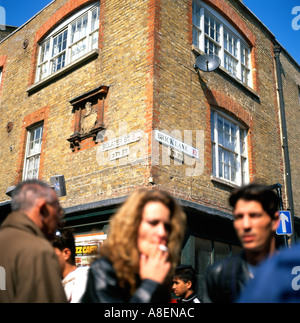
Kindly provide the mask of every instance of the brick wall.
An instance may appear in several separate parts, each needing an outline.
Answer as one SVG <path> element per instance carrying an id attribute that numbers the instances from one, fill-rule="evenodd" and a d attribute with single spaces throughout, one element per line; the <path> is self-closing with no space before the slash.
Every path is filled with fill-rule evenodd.
<path id="1" fill-rule="evenodd" d="M 241 8 L 232 6 L 231 2 L 219 1 L 205 1 L 224 15 L 231 18 L 230 22 L 242 32 L 253 46 L 252 62 L 254 85 L 252 90 L 241 85 L 230 77 L 223 69 L 210 73 L 200 72 L 200 78 L 193 66 L 195 62 L 195 56 L 191 42 L 192 37 L 190 24 L 192 1 L 163 1 L 161 12 L 160 65 L 159 110 L 160 120 L 159 127 L 170 132 L 176 129 L 180 131 L 183 139 L 183 130 L 203 130 L 205 135 L 204 140 L 204 166 L 202 174 L 198 176 L 186 176 L 186 167 L 173 165 L 156 168 L 155 178 L 158 186 L 169 190 L 180 197 L 222 209 L 227 209 L 227 198 L 232 189 L 221 183 L 216 183 L 211 180 L 212 167 L 211 162 L 210 111 L 213 106 L 225 111 L 231 116 L 247 125 L 249 130 L 248 145 L 250 180 L 262 181 L 271 184 L 283 181 L 282 160 L 279 129 L 278 108 L 276 97 L 274 66 L 274 61 L 272 49 L 272 40 L 253 19 L 248 22 L 244 17 L 245 13 L 237 11 Z M 194 132 L 193 146 L 197 145 Z"/>
<path id="2" fill-rule="evenodd" d="M 194 68 L 196 52 L 192 45 L 192 0 L 143 0 L 139 1 L 119 0 L 101 1 L 99 39 L 99 55 L 35 91 L 28 93 L 28 86 L 33 85 L 38 51 L 37 42 L 43 39 L 60 21 L 91 1 L 58 0 L 54 2 L 17 32 L 0 44 L 0 62 L 5 68 L 1 94 L 0 118 L 1 122 L 0 136 L 3 141 L 0 154 L 3 169 L 8 170 L 0 173 L 0 201 L 8 200 L 4 193 L 7 187 L 16 183 L 22 178 L 22 161 L 24 154 L 25 129 L 34 121 L 33 117 L 41 111 L 45 113 L 44 122 L 47 126 L 43 144 L 42 164 L 40 178 L 49 182 L 52 175 L 65 174 L 68 195 L 60 199 L 65 207 L 126 195 L 139 186 L 159 187 L 168 190 L 175 196 L 228 211 L 227 199 L 232 187 L 211 180 L 212 169 L 211 160 L 210 113 L 211 108 L 221 109 L 249 128 L 248 145 L 250 180 L 262 180 L 270 184 L 283 182 L 283 166 L 272 46 L 273 40 L 262 28 L 253 17 L 242 11 L 240 4 L 229 1 L 205 0 L 215 9 L 220 11 L 248 40 L 252 47 L 252 64 L 254 85 L 253 89 L 246 88 L 221 69 L 211 73 L 197 72 Z M 104 106 L 105 141 L 132 132 L 141 131 L 143 136 L 140 140 L 128 146 L 138 162 L 134 164 L 134 159 L 125 158 L 109 162 L 109 152 L 101 152 L 101 142 L 97 143 L 90 139 L 84 148 L 73 153 L 67 140 L 74 131 L 74 114 L 69 101 L 101 85 L 110 86 Z M 160 164 L 150 164 L 155 153 L 151 138 L 154 129 L 164 130 L 184 141 L 184 131 L 192 131 L 193 136 L 191 145 L 200 149 L 200 162 L 181 165 L 170 159 L 170 165 L 162 165 L 163 152 L 161 146 L 154 143 L 159 149 Z M 14 128 L 8 133 L 4 127 L 11 120 Z M 29 39 L 29 46 L 24 50 L 22 44 L 25 39 Z"/>
<path id="3" fill-rule="evenodd" d="M 300 131 L 298 123 L 300 115 L 299 87 L 300 83 L 300 69 L 290 56 L 283 50 L 280 55 L 280 59 L 282 70 L 282 77 L 284 97 L 284 101 L 286 116 L 286 123 L 288 138 L 288 144 L 290 159 L 291 172 L 294 206 L 294 214 L 299 217 L 300 211 L 300 194 L 299 190 L 300 180 L 300 172 L 298 158 L 300 152 L 299 141 Z M 287 201 L 285 205 L 289 205 Z"/>

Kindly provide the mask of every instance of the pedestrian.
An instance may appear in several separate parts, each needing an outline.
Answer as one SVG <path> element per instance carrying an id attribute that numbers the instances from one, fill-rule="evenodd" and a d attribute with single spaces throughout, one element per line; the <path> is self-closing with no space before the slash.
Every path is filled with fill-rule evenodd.
<path id="1" fill-rule="evenodd" d="M 178 297 L 177 303 L 183 303 L 181 304 L 192 303 L 201 303 L 196 292 L 197 288 L 197 279 L 195 271 L 192 266 L 188 265 L 180 265 L 176 267 L 175 272 L 173 278 L 173 284 L 172 286 L 174 294 Z"/>
<path id="2" fill-rule="evenodd" d="M 228 303 L 235 302 L 247 282 L 254 277 L 257 266 L 265 259 L 273 255 L 276 250 L 276 232 L 279 222 L 279 212 L 278 214 L 279 199 L 276 193 L 267 186 L 260 184 L 252 183 L 235 190 L 231 195 L 229 199 L 229 203 L 233 208 L 233 214 L 234 218 L 233 223 L 234 227 L 243 249 L 241 253 L 234 255 L 216 263 L 209 267 L 206 276 L 206 283 L 203 301 L 205 302 Z"/>
<path id="3" fill-rule="evenodd" d="M 281 251 L 261 264 L 257 270 L 255 278 L 248 283 L 238 300 L 238 303 L 300 303 L 300 245 L 294 245 L 290 248 Z"/>
<path id="4" fill-rule="evenodd" d="M 89 266 L 82 266 L 76 267 L 75 260 L 76 250 L 75 243 L 75 239 L 71 229 L 60 229 L 57 234 L 52 244 L 59 260 L 61 270 L 62 278 L 63 278 L 62 283 L 63 284 L 67 299 L 69 303 L 79 303 L 85 290 L 86 286 L 88 272 Z"/>
<path id="5" fill-rule="evenodd" d="M 138 303 L 169 302 L 172 277 L 175 268 L 179 262 L 181 246 L 184 236 L 186 219 L 180 205 L 165 191 L 141 189 L 134 192 L 123 204 L 119 210 L 110 221 L 110 228 L 107 239 L 100 249 L 100 257 L 90 267 L 86 292 L 82 300 L 84 302 L 123 303 Z"/>
<path id="6" fill-rule="evenodd" d="M 0 266 L 4 268 L 6 272 L 6 290 L 0 292 L 0 302 L 4 302 L 8 303 L 13 302 L 31 303 L 54 302 L 66 302 L 66 298 L 62 284 L 61 284 L 59 264 L 53 248 L 49 240 L 54 238 L 55 232 L 63 213 L 59 201 L 55 192 L 48 184 L 38 180 L 26 180 L 17 185 L 12 197 L 11 205 L 12 211 L 4 221 L 0 230 Z"/>

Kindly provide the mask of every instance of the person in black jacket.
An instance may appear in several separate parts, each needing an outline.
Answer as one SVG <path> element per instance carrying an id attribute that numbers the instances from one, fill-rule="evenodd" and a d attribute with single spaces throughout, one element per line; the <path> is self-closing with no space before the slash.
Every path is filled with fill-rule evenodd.
<path id="1" fill-rule="evenodd" d="M 125 202 L 119 210 L 113 217 L 110 223 L 110 228 L 107 239 L 100 250 L 100 258 L 91 264 L 85 293 L 81 302 L 108 303 L 139 303 L 170 302 L 170 285 L 174 270 L 179 261 L 181 246 L 185 232 L 186 218 L 179 204 L 169 195 L 164 191 L 140 189 L 134 192 Z"/>
<path id="2" fill-rule="evenodd" d="M 208 268 L 206 276 L 206 284 L 204 293 L 203 302 L 224 303 L 231 303 L 237 300 L 246 283 L 252 278 L 254 278 L 257 265 L 267 258 L 274 254 L 276 250 L 276 230 L 280 221 L 278 212 L 279 200 L 277 194 L 265 185 L 253 183 L 235 190 L 229 198 L 229 202 L 233 209 L 234 220 L 233 224 L 243 249 L 242 253 L 234 255 L 214 264 Z"/>

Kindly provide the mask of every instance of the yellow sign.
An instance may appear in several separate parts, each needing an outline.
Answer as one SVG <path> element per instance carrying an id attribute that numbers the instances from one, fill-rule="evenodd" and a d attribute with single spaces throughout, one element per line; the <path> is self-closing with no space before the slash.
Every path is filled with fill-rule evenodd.
<path id="1" fill-rule="evenodd" d="M 76 255 L 80 255 L 84 256 L 89 255 L 93 255 L 98 253 L 98 244 L 94 245 L 90 245 L 76 246 Z"/>

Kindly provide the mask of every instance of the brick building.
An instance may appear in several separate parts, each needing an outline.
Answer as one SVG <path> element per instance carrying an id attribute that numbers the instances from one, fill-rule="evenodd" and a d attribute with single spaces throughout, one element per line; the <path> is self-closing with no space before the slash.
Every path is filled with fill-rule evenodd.
<path id="1" fill-rule="evenodd" d="M 64 175 L 67 195 L 59 198 L 66 212 L 66 224 L 74 228 L 79 244 L 88 245 L 105 238 L 110 217 L 130 193 L 138 187 L 166 189 L 183 205 L 188 217 L 188 230 L 182 253 L 182 262 L 193 264 L 200 278 L 200 289 L 207 265 L 240 249 L 232 225 L 231 211 L 228 205 L 228 197 L 233 188 L 251 181 L 262 181 L 270 185 L 278 183 L 282 185 L 284 206 L 289 207 L 285 169 L 286 160 L 282 147 L 282 129 L 274 48 L 276 37 L 238 0 L 142 0 L 138 1 L 114 0 L 91 1 L 54 0 L 24 25 L 12 33 L 0 43 L 1 84 L 0 89 L 1 108 L 0 113 L 2 142 L 0 156 L 3 170 L 0 175 L 0 193 L 1 221 L 9 210 L 9 199 L 5 193 L 8 187 L 14 186 L 23 179 L 37 177 L 47 182 L 55 175 Z M 282 49 L 280 59 L 285 75 L 284 84 L 287 127 L 289 135 L 295 215 L 300 207 L 298 200 L 299 174 L 297 167 L 298 152 L 296 122 L 291 116 L 299 113 L 299 66 L 286 51 Z M 220 66 L 211 73 L 197 69 L 197 58 L 205 54 L 216 54 L 220 59 Z"/>

